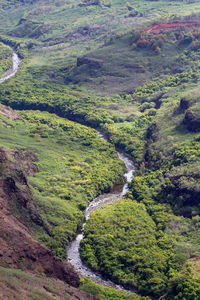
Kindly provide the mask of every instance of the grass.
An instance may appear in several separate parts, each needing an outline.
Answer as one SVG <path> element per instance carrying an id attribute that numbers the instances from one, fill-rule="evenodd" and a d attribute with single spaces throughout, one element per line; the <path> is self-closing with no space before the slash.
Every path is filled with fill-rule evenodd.
<path id="1" fill-rule="evenodd" d="M 18 299 L 36 300 L 41 299 L 75 299 L 74 297 L 80 296 L 77 291 L 71 290 L 69 286 L 58 280 L 53 279 L 38 275 L 24 272 L 20 270 L 14 269 L 9 269 L 0 267 L 0 295 L 5 298 L 8 297 Z M 103 287 L 97 284 L 86 278 L 81 278 L 81 285 L 80 289 L 86 292 L 94 295 L 98 298 L 104 300 L 123 300 L 127 299 L 134 300 L 140 299 L 136 295 L 114 290 L 114 289 L 107 287 Z M 148 299 L 148 297 L 143 297 L 142 300 Z"/>
<path id="2" fill-rule="evenodd" d="M 147 300 L 150 298 L 146 297 L 139 297 L 137 296 L 133 293 L 126 293 L 122 291 L 118 291 L 114 289 L 108 287 L 102 286 L 98 284 L 93 282 L 92 280 L 88 278 L 82 277 L 81 280 L 81 284 L 80 289 L 94 295 L 100 299 L 105 300 L 133 300 L 142 299 Z"/>
<path id="3" fill-rule="evenodd" d="M 177 72 L 181 72 L 181 65 L 184 66 L 183 72 L 184 71 L 191 66 L 191 63 L 183 62 L 183 54 L 186 49 L 187 51 L 188 46 L 181 46 L 176 43 L 168 41 L 164 43 L 160 54 L 156 54 L 153 50 L 145 49 L 133 49 L 132 45 L 133 35 L 129 35 L 124 37 L 118 38 L 114 41 L 104 46 L 99 49 L 88 54 L 89 57 L 101 59 L 103 62 L 101 68 L 93 69 L 87 64 L 75 67 L 66 75 L 65 80 L 71 86 L 75 83 L 84 88 L 91 91 L 94 89 L 94 93 L 106 96 L 114 94 L 125 93 L 131 93 L 134 89 L 155 78 L 159 78 L 163 76 L 168 76 Z M 181 63 L 176 62 L 181 59 Z"/>
<path id="4" fill-rule="evenodd" d="M 48 278 L 34 274 L 24 272 L 20 270 L 0 267 L 0 291 L 1 299 L 22 299 L 33 300 L 44 299 L 48 300 L 57 299 L 75 299 L 70 297 L 72 292 L 69 286 L 58 280 Z"/>

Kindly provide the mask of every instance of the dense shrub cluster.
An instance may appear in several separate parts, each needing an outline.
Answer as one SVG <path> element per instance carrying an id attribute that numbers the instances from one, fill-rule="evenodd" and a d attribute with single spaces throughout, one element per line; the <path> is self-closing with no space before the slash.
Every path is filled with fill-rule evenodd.
<path id="1" fill-rule="evenodd" d="M 157 215 L 157 225 L 146 211 L 144 204 L 140 204 L 128 199 L 119 202 L 113 205 L 93 214 L 86 225 L 85 232 L 85 237 L 81 245 L 81 256 L 92 268 L 101 272 L 118 283 L 131 287 L 138 287 L 140 292 L 158 296 L 164 294 L 167 290 L 167 285 L 169 274 L 179 271 L 180 265 L 176 258 L 173 238 L 169 235 L 165 234 L 161 228 L 159 220 Z M 158 211 L 154 208 L 154 214 L 158 214 Z M 168 213 L 162 212 L 163 216 Z"/>
<path id="2" fill-rule="evenodd" d="M 161 49 L 163 44 L 166 39 L 166 35 L 162 34 L 156 35 L 151 35 L 146 32 L 143 32 L 133 31 L 132 36 L 132 47 L 135 48 L 143 48 L 150 49 L 154 51 L 158 54 L 160 53 Z"/>

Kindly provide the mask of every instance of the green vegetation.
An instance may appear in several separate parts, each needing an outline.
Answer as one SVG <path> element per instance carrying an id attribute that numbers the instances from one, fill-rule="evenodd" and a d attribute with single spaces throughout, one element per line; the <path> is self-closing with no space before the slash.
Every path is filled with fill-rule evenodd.
<path id="1" fill-rule="evenodd" d="M 190 111 L 199 111 L 199 88 L 192 89 L 194 82 L 183 88 L 182 84 L 170 89 L 165 89 L 158 94 L 157 89 L 150 92 L 150 96 L 146 92 L 146 100 L 148 104 L 155 103 L 155 99 L 159 99 L 160 104 L 154 116 L 140 117 L 133 122 L 116 123 L 108 126 L 108 130 L 116 143 L 116 137 L 122 140 L 126 150 L 132 138 L 136 144 L 130 147 L 137 160 L 139 148 L 143 149 L 143 161 L 139 159 L 141 163 L 136 175 L 131 184 L 126 200 L 122 200 L 114 205 L 108 205 L 92 215 L 85 227 L 85 237 L 81 244 L 81 255 L 85 262 L 95 270 L 99 270 L 117 282 L 129 286 L 137 286 L 142 293 L 157 296 L 167 294 L 166 299 L 199 299 L 199 293 L 200 283 L 198 277 L 200 273 L 190 270 L 190 276 L 184 270 L 186 264 L 193 258 L 199 259 L 200 244 L 199 238 L 200 234 L 199 229 L 199 186 L 198 182 L 199 174 L 199 130 L 195 128 L 189 131 L 185 122 L 185 105 L 189 107 Z M 137 137 L 143 137 L 143 143 L 137 144 Z M 143 99 L 145 92 L 137 100 Z M 148 106 L 144 111 L 148 111 Z M 125 139 L 128 133 L 129 137 Z"/>
<path id="2" fill-rule="evenodd" d="M 162 33 L 158 35 L 147 33 L 148 27 L 135 29 L 129 34 L 115 38 L 102 47 L 87 54 L 88 61 L 81 61 L 65 75 L 65 81 L 70 87 L 75 83 L 82 87 L 101 95 L 106 96 L 113 94 L 124 93 L 129 93 L 141 85 L 153 79 L 159 80 L 171 75 L 182 73 L 193 69 L 197 69 L 199 58 L 199 54 L 195 55 L 192 50 L 198 49 L 199 32 L 194 30 L 179 31 L 179 29 L 166 35 Z"/>
<path id="3" fill-rule="evenodd" d="M 93 282 L 91 279 L 87 278 L 81 278 L 81 284 L 80 289 L 85 291 L 89 293 L 90 294 L 94 295 L 100 299 L 105 300 L 139 300 L 139 299 L 143 300 L 147 300 L 150 298 L 148 297 L 139 297 L 132 293 L 128 293 L 120 291 L 107 287 L 103 286 Z"/>
<path id="4" fill-rule="evenodd" d="M 173 299 L 177 300 L 186 299 L 192 300 L 193 299 L 198 300 L 199 298 L 200 279 L 192 277 L 191 272 L 191 266 L 187 265 L 183 273 L 180 274 L 171 279 L 169 283 L 169 293 L 170 294 L 166 295 L 166 299 Z"/>
<path id="5" fill-rule="evenodd" d="M 171 272 L 177 271 L 180 267 L 178 262 L 175 257 L 173 240 L 171 236 L 163 233 L 161 230 L 157 231 L 157 227 L 154 221 L 148 214 L 144 205 L 132 201 L 128 199 L 125 201 L 121 201 L 113 205 L 102 209 L 92 215 L 85 228 L 85 237 L 81 245 L 81 257 L 94 269 L 100 271 L 114 280 L 118 283 L 131 287 L 139 287 L 140 292 L 153 294 L 157 296 L 164 293 L 166 289 L 167 278 L 167 274 L 171 269 Z"/>
<path id="6" fill-rule="evenodd" d="M 4 44 L 0 43 L 0 76 L 1 76 L 7 71 L 11 68 L 12 64 L 12 54 L 11 50 L 7 48 Z"/>

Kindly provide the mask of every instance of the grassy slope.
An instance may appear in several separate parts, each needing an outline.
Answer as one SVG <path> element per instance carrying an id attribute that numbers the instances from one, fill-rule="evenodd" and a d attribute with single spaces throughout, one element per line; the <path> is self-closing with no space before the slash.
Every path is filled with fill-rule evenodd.
<path id="1" fill-rule="evenodd" d="M 185 71 L 191 66 L 191 62 L 189 63 L 184 55 L 184 51 L 188 50 L 188 45 L 180 45 L 171 41 L 165 42 L 160 53 L 158 55 L 155 51 L 148 49 L 133 49 L 132 45 L 133 41 L 133 37 L 130 33 L 128 36 L 120 37 L 101 48 L 88 54 L 89 57 L 101 59 L 103 62 L 101 68 L 92 68 L 86 64 L 73 68 L 66 76 L 65 81 L 72 85 L 75 81 L 80 86 L 91 91 L 94 89 L 94 93 L 102 95 L 109 95 L 121 93 L 130 93 L 137 87 L 153 79 L 163 77 L 167 75 L 171 75 Z"/>
<path id="2" fill-rule="evenodd" d="M 50 300 L 56 299 L 63 300 L 68 300 L 77 299 L 77 297 L 81 297 L 81 299 L 87 299 L 87 295 L 74 288 L 73 288 L 57 279 L 47 278 L 38 270 L 38 274 L 31 273 L 27 273 L 20 270 L 12 269 L 7 269 L 0 266 L 0 294 L 3 298 L 1 299 L 16 299 L 39 300 L 39 299 Z M 127 295 L 127 293 L 121 292 L 107 287 L 103 287 L 97 284 L 93 283 L 90 279 L 82 278 L 81 286 L 80 289 L 90 294 L 95 295 L 99 299 L 106 300 L 104 299 L 113 300 L 124 300 L 126 299 L 135 300 L 142 299 L 134 295 Z M 149 298 L 141 298 L 145 300 Z"/>
<path id="3" fill-rule="evenodd" d="M 69 292 L 69 287 L 63 283 L 57 281 L 53 279 L 48 279 L 42 276 L 43 275 L 28 274 L 24 272 L 17 270 L 8 269 L 0 267 L 0 284 L 1 282 L 0 294 L 3 298 L 1 299 L 31 299 L 29 300 L 38 299 L 44 299 L 48 300 L 57 299 L 63 299 L 64 296 L 66 299 L 70 299 L 70 295 L 67 291 L 67 288 Z"/>

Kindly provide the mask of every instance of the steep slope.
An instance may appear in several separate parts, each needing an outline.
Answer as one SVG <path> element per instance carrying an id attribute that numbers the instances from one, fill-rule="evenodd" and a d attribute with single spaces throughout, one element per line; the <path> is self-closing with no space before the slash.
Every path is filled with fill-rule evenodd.
<path id="1" fill-rule="evenodd" d="M 1 261 L 1 265 L 32 270 L 37 270 L 37 268 L 42 268 L 47 276 L 58 278 L 76 287 L 79 287 L 79 280 L 78 276 L 74 271 L 70 264 L 62 262 L 62 261 L 54 256 L 48 249 L 37 242 L 33 239 L 24 224 L 18 219 L 12 215 L 13 207 L 15 207 L 19 210 L 26 210 L 27 217 L 30 215 L 31 220 L 38 225 L 43 226 L 48 231 L 42 219 L 38 213 L 36 208 L 29 188 L 27 183 L 25 167 L 23 173 L 19 167 L 23 157 L 23 164 L 27 169 L 29 175 L 36 170 L 34 164 L 33 166 L 34 155 L 25 151 L 21 152 L 13 152 L 1 149 L 0 154 L 1 171 L 0 188 L 0 194 L 1 212 L 0 216 L 1 236 L 1 247 L 0 251 Z M 6 158 L 9 154 L 10 161 Z M 15 158 L 15 162 L 11 161 Z"/>
<path id="2" fill-rule="evenodd" d="M 52 300 L 87 300 L 96 300 L 100 298 L 98 298 L 78 289 L 71 286 L 58 279 L 48 278 L 42 273 L 42 269 L 38 269 L 36 273 L 32 273 L 19 270 L 15 269 L 0 267 L 0 298 L 8 300 L 20 299 L 33 300 L 37 299 Z"/>

